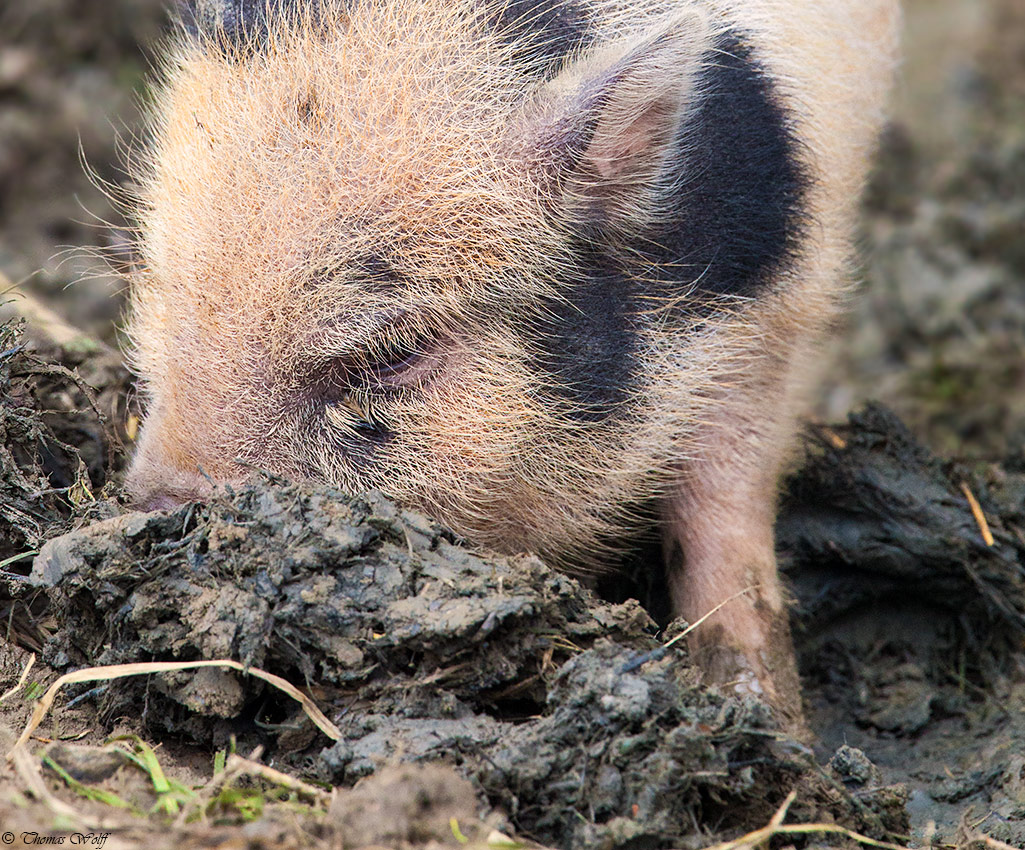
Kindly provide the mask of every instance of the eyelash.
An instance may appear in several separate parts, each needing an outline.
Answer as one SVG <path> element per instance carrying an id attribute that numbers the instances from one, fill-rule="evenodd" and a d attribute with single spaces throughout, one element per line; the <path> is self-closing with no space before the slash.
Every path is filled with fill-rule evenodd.
<path id="1" fill-rule="evenodd" d="M 432 340 L 426 332 L 416 332 L 407 335 L 395 336 L 381 343 L 377 349 L 368 352 L 368 356 L 360 371 L 370 378 L 367 389 L 400 389 L 408 386 L 401 378 L 425 358 L 429 356 Z"/>
<path id="2" fill-rule="evenodd" d="M 435 337 L 425 331 L 391 328 L 372 346 L 368 347 L 364 355 L 335 358 L 329 362 L 319 383 L 322 387 L 321 395 L 329 416 L 336 424 L 357 428 L 380 428 L 379 403 L 388 396 L 412 389 L 421 384 L 433 371 L 423 361 L 431 356 L 435 347 Z"/>

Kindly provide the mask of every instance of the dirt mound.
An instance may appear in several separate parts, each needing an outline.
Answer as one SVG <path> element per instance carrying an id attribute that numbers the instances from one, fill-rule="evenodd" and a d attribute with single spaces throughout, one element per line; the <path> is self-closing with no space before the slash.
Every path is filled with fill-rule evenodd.
<path id="1" fill-rule="evenodd" d="M 32 580 L 49 588 L 53 616 L 63 625 L 45 647 L 44 658 L 56 668 L 164 659 L 234 658 L 307 686 L 341 729 L 342 740 L 326 745 L 299 712 L 256 680 L 221 671 L 174 675 L 109 688 L 100 705 L 101 716 L 118 716 L 146 703 L 142 720 L 149 737 L 186 736 L 216 749 L 237 733 L 240 746 L 270 746 L 277 761 L 326 782 L 348 784 L 394 761 L 445 762 L 459 769 L 517 832 L 559 847 L 693 846 L 764 824 L 795 783 L 806 789 L 797 813 L 819 813 L 881 838 L 903 828 L 899 791 L 852 798 L 836 775 L 818 768 L 805 750 L 777 731 L 766 706 L 701 687 L 681 648 L 663 652 L 652 622 L 635 601 L 612 606 L 534 558 L 486 558 L 460 547 L 443 528 L 374 494 L 358 499 L 324 487 L 265 481 L 169 513 L 125 514 L 48 542 L 34 563 Z"/>
<path id="2" fill-rule="evenodd" d="M 291 775 L 343 787 L 379 776 L 392 764 L 447 765 L 445 787 L 469 780 L 477 807 L 493 826 L 559 847 L 700 846 L 765 825 L 791 788 L 800 789 L 790 817 L 837 822 L 881 839 L 905 832 L 904 796 L 851 756 L 820 768 L 806 748 L 777 731 L 766 705 L 702 686 L 680 642 L 670 649 L 638 602 L 605 603 L 584 586 L 531 557 L 495 558 L 469 550 L 436 523 L 374 494 L 356 498 L 322 486 L 284 482 L 255 474 L 253 484 L 171 512 L 128 513 L 114 500 L 95 499 L 109 480 L 112 439 L 102 401 L 124 373 L 105 373 L 101 348 L 78 363 L 101 387 L 95 388 L 66 366 L 42 368 L 41 343 L 10 342 L 3 378 L 22 389 L 1 412 L 27 427 L 8 430 L 8 451 L 20 458 L 3 485 L 47 521 L 22 533 L 21 546 L 51 535 L 24 576 L 27 560 L 8 564 L 6 606 L 21 616 L 10 620 L 9 639 L 38 649 L 52 671 L 152 660 L 236 659 L 305 687 L 341 730 L 338 741 L 324 738 L 292 701 L 256 678 L 216 668 L 73 686 L 62 713 L 72 721 L 186 746 L 166 767 L 178 771 L 193 759 L 180 753 L 260 750 Z M 51 776 L 125 787 L 134 763 L 121 755 L 66 747 L 49 751 Z M 324 836 L 351 835 L 350 816 L 305 812 L 299 821 Z M 24 482 L 50 481 L 70 469 L 82 470 L 72 486 L 32 492 Z M 393 788 L 383 780 L 353 790 L 387 807 Z M 26 659 L 18 650 L 4 658 L 5 678 L 14 678 Z M 66 396 L 59 433 L 46 423 L 55 400 Z M 182 826 L 177 840 L 188 843 L 207 833 Z M 228 820 L 246 819 L 229 805 Z M 356 811 L 340 802 L 330 812 Z M 277 823 L 269 813 L 255 822 Z"/>
<path id="3" fill-rule="evenodd" d="M 129 384 L 128 373 L 117 354 L 91 339 L 69 337 L 64 345 L 37 329 L 25 329 L 19 321 L 2 321 L 3 307 L 0 303 L 0 578 L 18 584 L 31 558 L 44 541 L 82 522 L 110 515 L 117 508 L 95 502 L 118 474 L 125 461 L 121 429 L 113 423 L 126 421 L 123 413 Z M 46 610 L 46 600 L 26 592 L 15 598 L 0 592 L 0 618 L 23 647 L 40 650 L 48 627 L 40 627 Z M 0 273 L 0 288 L 13 298 Z"/>
<path id="4" fill-rule="evenodd" d="M 1025 629 L 1025 521 L 1022 510 L 1025 493 L 1025 474 L 1017 470 L 1016 461 L 979 467 L 943 461 L 931 454 L 890 410 L 874 405 L 851 415 L 848 425 L 817 429 L 810 434 L 808 454 L 800 472 L 789 482 L 777 529 L 780 552 L 791 566 L 792 584 L 799 599 L 797 615 L 806 634 L 828 628 L 852 612 L 890 600 L 912 598 L 959 621 L 967 638 L 974 636 L 991 645 L 1003 639 L 1005 650 L 1020 640 Z"/>

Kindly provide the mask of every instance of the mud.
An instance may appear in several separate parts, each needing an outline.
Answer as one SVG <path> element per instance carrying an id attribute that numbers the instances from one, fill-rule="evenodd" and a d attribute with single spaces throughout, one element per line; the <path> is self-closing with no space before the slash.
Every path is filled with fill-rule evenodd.
<path id="1" fill-rule="evenodd" d="M 778 546 L 798 601 L 796 613 L 804 633 L 831 628 L 851 612 L 910 597 L 954 618 L 971 634 L 985 634 L 988 641 L 1017 641 L 1025 631 L 1025 474 L 1005 465 L 973 468 L 935 458 L 888 408 L 872 406 L 851 415 L 847 425 L 816 429 L 809 435 L 808 452 L 800 472 L 790 480 L 777 526 Z M 972 511 L 972 499 L 977 503 L 982 519 Z"/>
<path id="2" fill-rule="evenodd" d="M 327 746 L 293 709 L 253 680 L 226 673 L 175 676 L 110 688 L 98 702 L 100 716 L 117 716 L 145 704 L 141 720 L 149 737 L 184 736 L 216 750 L 235 734 L 241 747 L 267 746 L 278 761 L 324 782 L 347 785 L 392 762 L 447 762 L 468 778 L 509 830 L 557 847 L 700 846 L 766 821 L 795 783 L 805 792 L 795 813 L 828 817 L 881 838 L 904 832 L 901 791 L 886 788 L 854 800 L 838 776 L 817 766 L 801 746 L 778 731 L 766 706 L 702 687 L 682 648 L 662 653 L 654 624 L 636 602 L 607 605 L 570 577 L 551 571 L 535 558 L 485 558 L 467 550 L 425 517 L 397 508 L 378 494 L 356 499 L 326 488 L 264 480 L 210 502 L 163 514 L 126 514 L 46 543 L 33 565 L 32 582 L 48 588 L 52 614 L 63 626 L 44 648 L 43 660 L 59 669 L 155 659 L 233 658 L 308 686 L 342 730 L 343 740 Z"/>
<path id="3" fill-rule="evenodd" d="M 844 743 L 869 753 L 884 781 L 905 784 L 914 846 L 964 840 L 977 828 L 1012 847 L 1025 847 L 1025 693 L 1022 649 L 1025 614 L 1025 471 L 1015 455 L 1006 464 L 967 464 L 939 460 L 923 447 L 890 411 L 871 407 L 840 427 L 814 429 L 804 467 L 791 481 L 777 528 L 780 551 L 795 599 L 793 620 L 812 727 L 818 732 L 820 758 Z"/>
<path id="4" fill-rule="evenodd" d="M 1014 711 L 992 717 L 995 694 L 1018 694 L 1014 684 L 1025 617 L 1025 475 L 997 465 L 981 471 L 939 461 L 886 409 L 870 408 L 846 424 L 812 432 L 802 470 L 790 482 L 779 525 L 780 548 L 796 600 L 793 616 L 814 723 L 823 744 L 815 754 L 779 731 L 766 705 L 703 686 L 681 645 L 662 648 L 679 624 L 662 633 L 635 600 L 613 605 L 532 557 L 496 558 L 472 551 L 426 517 L 398 508 L 378 493 L 356 498 L 321 486 L 283 482 L 255 472 L 253 484 L 171 512 L 127 513 L 114 501 L 92 503 L 92 516 L 111 515 L 45 542 L 25 578 L 8 582 L 13 604 L 30 597 L 61 628 L 42 633 L 41 659 L 54 670 L 151 660 L 237 659 L 305 686 L 341 730 L 341 741 L 327 741 L 288 700 L 256 679 L 223 671 L 172 674 L 73 688 L 66 697 L 101 729 L 124 717 L 133 733 L 203 751 L 261 749 L 277 767 L 330 786 L 348 787 L 394 764 L 446 765 L 470 783 L 479 811 L 493 827 L 556 847 L 703 847 L 764 825 L 791 789 L 799 794 L 789 816 L 804 822 L 836 822 L 877 839 L 923 838 L 931 828 L 950 840 L 967 811 L 964 800 L 982 799 L 1005 819 L 989 832 L 1020 840 L 1020 753 Z M 917 789 L 905 755 L 910 739 L 945 761 L 964 753 L 964 736 L 950 736 L 951 722 L 969 725 L 971 741 L 983 724 L 1003 756 Z M 306 815 L 327 842 L 342 828 L 329 818 Z M 863 749 L 882 761 L 878 767 L 848 743 L 856 730 Z M 969 491 L 995 540 L 987 546 Z M 28 644 L 15 627 L 8 639 Z"/>
<path id="5" fill-rule="evenodd" d="M 97 496 L 116 487 L 115 481 L 125 463 L 124 434 L 128 374 L 118 355 L 98 342 L 69 341 L 65 346 L 17 321 L 4 321 L 0 304 L 0 578 L 18 584 L 29 561 L 44 541 L 77 525 L 112 514 L 118 508 L 96 502 Z M 0 592 L 0 616 L 9 638 L 16 632 L 20 646 L 39 650 L 53 624 L 45 621 L 46 601 L 37 594 L 24 594 L 16 598 Z"/>
<path id="6" fill-rule="evenodd" d="M 82 175 L 76 137 L 102 181 L 120 180 L 110 115 L 125 121 L 124 140 L 139 131 L 139 112 L 130 102 L 163 17 L 159 1 L 126 0 L 91 11 L 62 0 L 0 8 L 0 270 L 17 280 L 42 268 L 24 287 L 85 333 L 59 333 L 33 309 L 0 310 L 34 316 L 25 328 L 0 324 L 0 693 L 17 681 L 32 649 L 40 659 L 23 691 L 0 703 L 0 749 L 8 751 L 42 687 L 67 668 L 116 662 L 230 657 L 283 676 L 309 693 L 343 732 L 337 743 L 318 732 L 292 701 L 253 677 L 206 670 L 66 688 L 31 747 L 72 778 L 119 794 L 127 809 L 82 796 L 52 766 L 43 768 L 44 788 L 72 811 L 63 810 L 9 763 L 0 764 L 0 827 L 15 834 L 112 831 L 107 847 L 313 846 L 505 846 L 493 831 L 564 848 L 702 847 L 764 826 L 791 790 L 798 792 L 786 822 L 832 822 L 906 846 L 1025 847 L 1025 371 L 1025 262 L 1020 235 L 1025 193 L 1025 12 L 1017 0 L 908 0 L 907 57 L 894 123 L 865 209 L 865 290 L 855 305 L 820 407 L 822 421 L 847 423 L 812 426 L 799 470 L 788 483 L 777 535 L 794 602 L 793 623 L 813 740 L 812 748 L 781 735 L 764 706 L 703 686 L 680 644 L 661 649 L 682 625 L 666 623 L 658 583 L 621 581 L 590 588 L 529 557 L 496 559 L 467 549 L 443 528 L 374 494 L 359 498 L 255 475 L 251 485 L 175 512 L 140 516 L 121 504 L 119 482 L 133 433 L 131 380 L 114 349 L 119 284 L 80 256 L 58 266 L 61 244 L 114 247 L 123 243 L 116 205 Z M 162 768 L 196 798 L 176 816 L 136 763 L 102 745 L 108 736 L 127 734 L 156 744 Z M 257 772 L 218 768 L 214 754 L 240 753 L 326 790 L 286 789 Z M 819 847 L 828 839 L 789 836 L 780 843 Z M 114 228 L 93 228 L 83 205 Z M 861 402 L 879 397 L 901 417 Z M 652 555 L 633 557 L 643 576 Z"/>

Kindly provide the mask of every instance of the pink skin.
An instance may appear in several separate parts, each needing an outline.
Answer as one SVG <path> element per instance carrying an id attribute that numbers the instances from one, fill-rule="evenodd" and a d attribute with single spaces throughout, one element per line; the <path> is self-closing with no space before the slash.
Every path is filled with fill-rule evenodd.
<path id="1" fill-rule="evenodd" d="M 756 432 L 740 427 L 731 432 L 720 432 L 710 454 L 688 465 L 681 485 L 664 506 L 663 529 L 670 593 L 674 612 L 692 624 L 713 612 L 695 632 L 690 643 L 699 665 L 709 679 L 770 701 L 793 730 L 801 732 L 802 716 L 800 686 L 793 655 L 788 616 L 777 572 L 774 548 L 775 495 L 780 461 L 750 447 L 759 440 Z"/>

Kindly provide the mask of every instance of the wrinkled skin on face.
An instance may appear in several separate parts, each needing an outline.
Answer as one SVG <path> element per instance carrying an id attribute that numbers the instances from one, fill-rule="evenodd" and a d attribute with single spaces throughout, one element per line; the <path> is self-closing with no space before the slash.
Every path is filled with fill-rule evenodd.
<path id="1" fill-rule="evenodd" d="M 148 410 L 128 485 L 141 506 L 156 507 L 209 494 L 215 482 L 238 480 L 253 466 L 358 491 L 376 487 L 437 517 L 474 542 L 504 551 L 532 550 L 564 566 L 598 567 L 642 505 L 660 504 L 674 609 L 692 621 L 741 591 L 699 634 L 712 674 L 768 696 L 791 718 L 799 716 L 799 698 L 771 543 L 776 483 L 792 437 L 802 389 L 843 284 L 856 199 L 879 124 L 892 61 L 896 9 L 892 0 L 646 2 L 627 8 L 605 0 L 590 3 L 373 0 L 351 4 L 210 0 L 193 8 L 169 50 L 155 103 L 152 146 L 138 175 L 139 267 L 134 276 L 130 334 Z"/>

